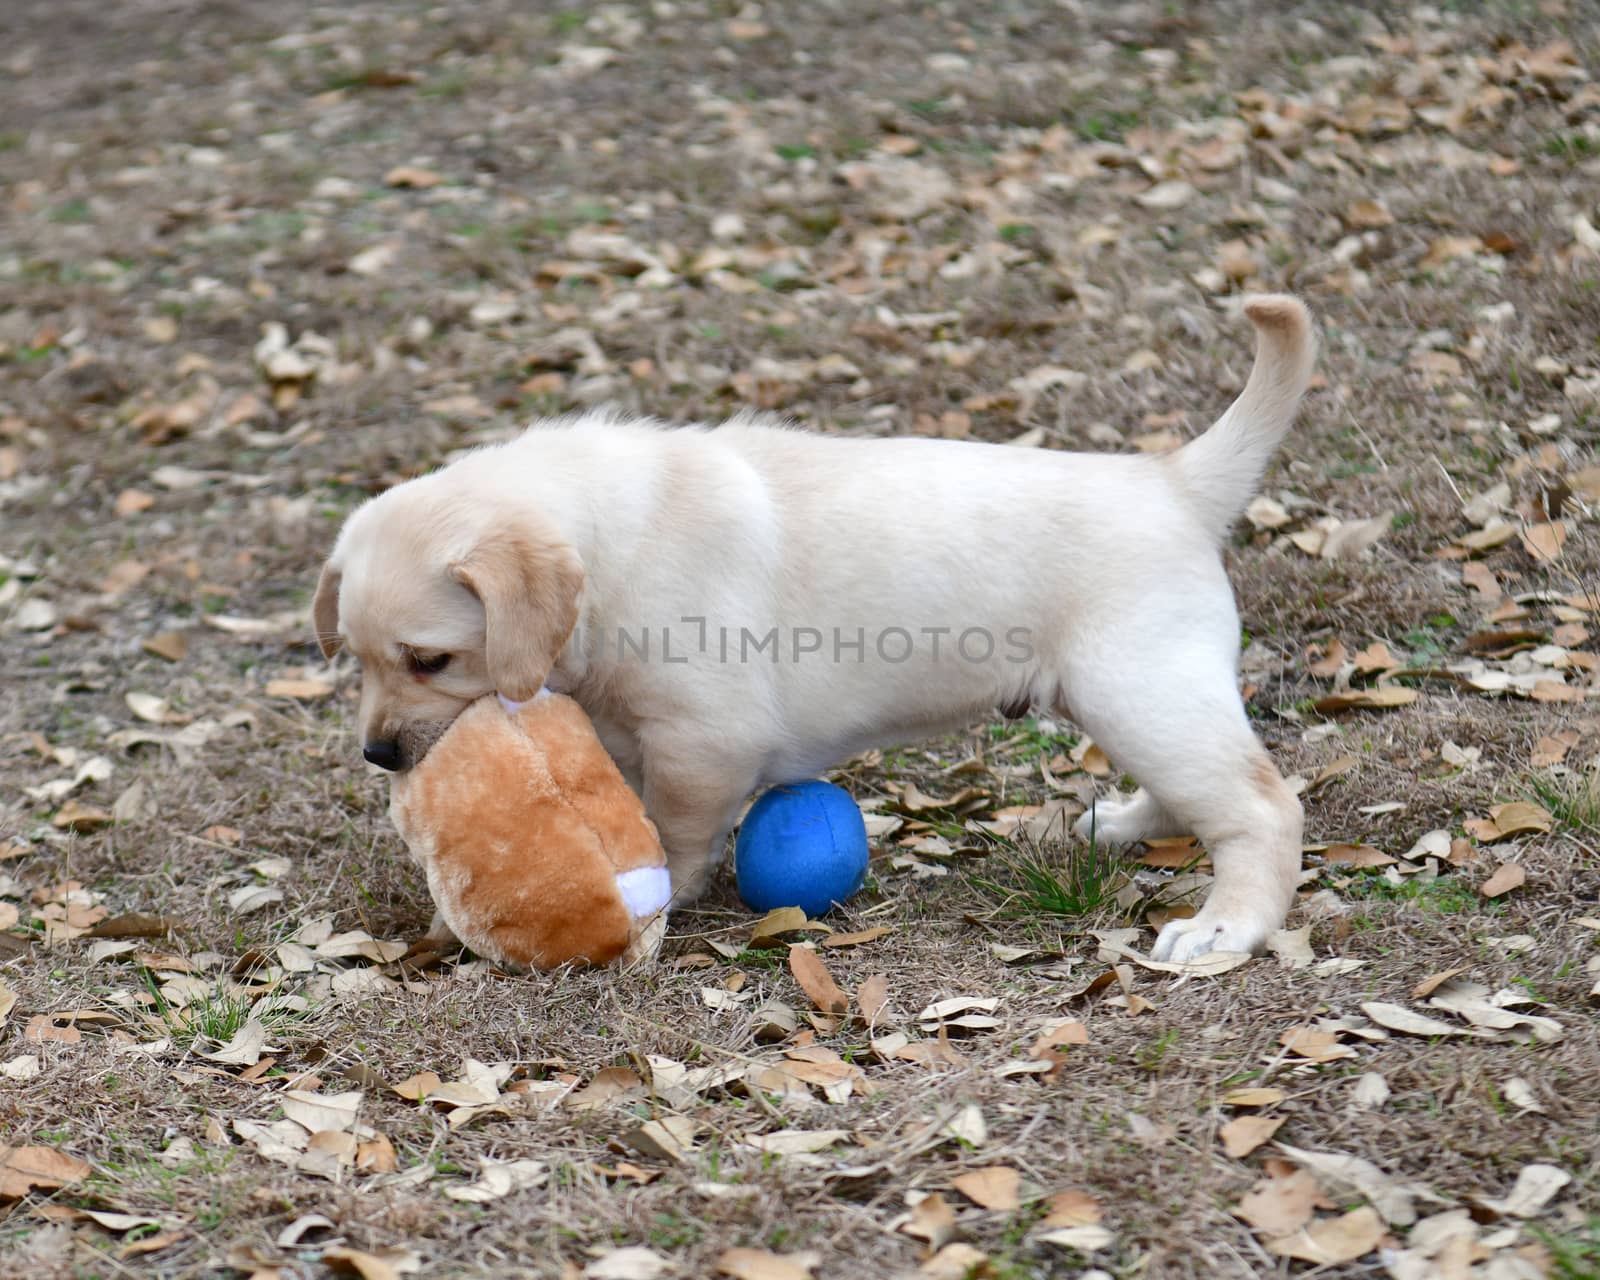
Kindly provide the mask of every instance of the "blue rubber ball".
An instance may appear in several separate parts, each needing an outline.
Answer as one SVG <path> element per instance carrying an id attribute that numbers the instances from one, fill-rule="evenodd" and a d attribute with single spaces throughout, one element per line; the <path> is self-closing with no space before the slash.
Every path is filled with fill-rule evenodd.
<path id="1" fill-rule="evenodd" d="M 764 793 L 750 809 L 738 831 L 735 854 L 736 879 L 741 898 L 752 910 L 765 911 L 796 905 L 813 917 L 822 915 L 836 903 L 843 903 L 862 887 L 868 864 L 868 848 L 865 825 L 859 809 L 846 790 L 822 781 L 813 780 L 776 787 Z"/>

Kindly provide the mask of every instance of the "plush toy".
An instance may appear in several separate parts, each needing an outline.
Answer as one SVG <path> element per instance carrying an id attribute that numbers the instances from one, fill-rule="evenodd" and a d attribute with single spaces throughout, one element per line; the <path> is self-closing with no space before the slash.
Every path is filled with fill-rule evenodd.
<path id="1" fill-rule="evenodd" d="M 401 835 L 423 867 L 437 909 L 458 938 L 476 953 L 501 964 L 545 970 L 574 960 L 602 966 L 621 956 L 630 962 L 654 952 L 664 931 L 671 884 L 656 830 L 597 738 L 585 713 L 569 698 L 544 691 L 522 705 L 487 696 L 466 708 L 414 768 L 394 778 L 389 811 Z"/>
<path id="2" fill-rule="evenodd" d="M 857 893 L 864 880 L 869 858 L 865 824 L 858 807 L 846 791 L 823 781 L 813 780 L 776 787 L 763 794 L 749 810 L 738 831 L 735 855 L 736 878 L 740 895 L 750 908 L 764 911 L 798 905 L 811 916 L 818 916 Z"/>

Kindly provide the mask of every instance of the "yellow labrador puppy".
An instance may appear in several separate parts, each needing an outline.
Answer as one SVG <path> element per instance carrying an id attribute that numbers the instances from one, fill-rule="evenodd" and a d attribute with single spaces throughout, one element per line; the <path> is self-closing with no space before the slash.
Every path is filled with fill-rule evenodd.
<path id="1" fill-rule="evenodd" d="M 386 492 L 350 515 L 322 572 L 313 612 L 323 653 L 348 649 L 362 665 L 360 724 L 366 760 L 390 770 L 408 769 L 465 705 L 490 692 L 523 701 L 545 686 L 571 694 L 587 711 L 660 830 L 679 895 L 698 891 L 745 798 L 757 788 L 810 776 L 862 749 L 965 726 L 992 712 L 1043 708 L 1078 722 L 1143 788 L 1130 798 L 1103 798 L 1092 818 L 1098 839 L 1117 843 L 1177 832 L 1198 834 L 1215 860 L 1216 884 L 1202 911 L 1161 931 L 1154 954 L 1182 960 L 1214 949 L 1257 950 L 1291 906 L 1300 856 L 1302 809 L 1252 732 L 1237 689 L 1240 624 L 1218 549 L 1292 420 L 1311 373 L 1315 338 L 1304 306 L 1274 294 L 1245 302 L 1258 336 L 1255 363 L 1241 396 L 1204 435 L 1165 457 L 1090 455 L 916 439 L 842 440 L 741 416 L 715 429 L 670 427 L 595 413 L 548 423 Z"/>

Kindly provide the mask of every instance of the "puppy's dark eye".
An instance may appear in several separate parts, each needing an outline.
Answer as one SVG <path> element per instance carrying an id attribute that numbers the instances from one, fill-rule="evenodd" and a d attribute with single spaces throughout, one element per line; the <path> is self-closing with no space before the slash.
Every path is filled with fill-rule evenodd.
<path id="1" fill-rule="evenodd" d="M 437 674 L 441 672 L 449 665 L 452 655 L 448 653 L 426 656 L 413 653 L 410 657 L 410 665 L 414 671 L 424 674 Z"/>

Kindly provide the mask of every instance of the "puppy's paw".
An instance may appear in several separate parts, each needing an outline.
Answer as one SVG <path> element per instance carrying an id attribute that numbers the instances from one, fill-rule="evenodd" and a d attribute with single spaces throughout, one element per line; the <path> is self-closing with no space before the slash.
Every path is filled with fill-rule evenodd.
<path id="1" fill-rule="evenodd" d="M 1112 796 L 1097 799 L 1088 810 L 1077 819 L 1073 828 L 1075 834 L 1086 843 L 1091 841 L 1098 845 L 1119 845 L 1132 843 L 1142 839 L 1142 818 L 1136 798 Z"/>
<path id="2" fill-rule="evenodd" d="M 1270 922 L 1251 917 L 1230 917 L 1222 913 L 1211 913 L 1204 909 L 1192 918 L 1171 920 L 1161 931 L 1151 954 L 1153 960 L 1180 963 L 1194 960 L 1211 952 L 1234 952 L 1255 953 L 1261 951 L 1273 927 Z"/>

